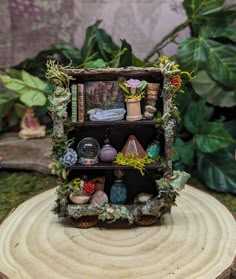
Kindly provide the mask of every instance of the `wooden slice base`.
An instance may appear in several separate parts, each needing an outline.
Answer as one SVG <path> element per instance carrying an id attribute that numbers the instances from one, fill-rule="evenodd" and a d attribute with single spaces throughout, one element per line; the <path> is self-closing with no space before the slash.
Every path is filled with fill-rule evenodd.
<path id="1" fill-rule="evenodd" d="M 226 208 L 212 197 L 187 185 L 186 189 L 180 192 L 181 196 L 177 198 L 178 206 L 172 208 L 171 215 L 167 215 L 163 224 L 146 227 L 140 227 L 132 226 L 128 229 L 94 227 L 87 230 L 75 228 L 69 223 L 59 219 L 50 212 L 55 198 L 55 188 L 32 198 L 21 205 L 6 219 L 0 227 L 0 271 L 13 279 L 39 279 L 43 278 L 52 279 L 84 278 L 89 279 L 119 278 L 148 279 L 164 278 L 171 279 L 209 279 L 218 278 L 222 279 L 236 278 L 232 265 L 236 252 L 236 227 L 235 220 Z"/>

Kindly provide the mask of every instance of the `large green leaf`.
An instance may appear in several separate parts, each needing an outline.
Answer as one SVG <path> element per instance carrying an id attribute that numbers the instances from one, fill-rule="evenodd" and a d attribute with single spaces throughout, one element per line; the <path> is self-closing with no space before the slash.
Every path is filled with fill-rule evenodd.
<path id="1" fill-rule="evenodd" d="M 236 11 L 232 10 L 221 10 L 221 11 L 213 13 L 208 15 L 204 18 L 206 23 L 215 26 L 222 27 L 226 27 L 230 24 L 231 24 L 235 21 L 236 15 Z M 220 17 L 220 21 L 219 19 Z"/>
<path id="2" fill-rule="evenodd" d="M 233 119 L 229 121 L 223 123 L 224 127 L 235 140 L 236 138 L 236 119 Z M 232 155 L 235 154 L 236 146 L 236 144 L 233 144 L 229 146 L 228 145 L 227 149 Z"/>
<path id="3" fill-rule="evenodd" d="M 132 48 L 130 44 L 125 40 L 121 40 L 121 50 L 126 49 L 126 51 L 120 56 L 119 63 L 119 67 L 124 67 L 131 66 L 132 64 Z"/>
<path id="4" fill-rule="evenodd" d="M 111 60 L 112 56 L 112 52 L 115 51 L 119 50 L 119 48 L 113 41 L 111 36 L 102 29 L 101 28 L 97 28 L 95 32 L 96 32 L 96 37 L 98 45 L 102 58 L 107 62 L 109 62 Z"/>
<path id="5" fill-rule="evenodd" d="M 13 68 L 8 68 L 3 71 L 6 73 L 8 73 L 6 74 L 13 78 L 22 79 L 22 75 L 21 71 Z"/>
<path id="6" fill-rule="evenodd" d="M 59 45 L 55 45 L 52 49 L 52 53 L 53 51 L 59 54 L 60 56 L 61 63 L 66 64 L 72 63 L 72 65 L 79 65 L 82 63 L 82 59 L 80 50 L 77 48 L 70 45 L 62 44 L 57 44 Z"/>
<path id="7" fill-rule="evenodd" d="M 40 77 L 42 79 L 46 80 L 45 76 L 46 68 L 46 62 L 50 59 L 57 60 L 60 64 L 67 65 L 70 63 L 77 66 L 83 63 L 83 59 L 80 50 L 70 45 L 62 44 L 58 44 L 60 45 L 56 45 L 49 49 L 40 52 L 34 57 L 28 58 L 16 66 L 17 69 L 23 69 L 32 74 L 33 75 Z M 14 77 L 16 76 L 11 76 Z"/>
<path id="8" fill-rule="evenodd" d="M 231 136 L 224 128 L 220 123 L 214 122 L 207 122 L 209 123 L 205 123 L 202 129 L 200 134 L 195 135 L 195 138 L 198 149 L 203 152 L 208 153 L 214 152 L 227 146 L 230 144 L 236 143 L 236 140 L 231 137 Z"/>
<path id="9" fill-rule="evenodd" d="M 14 106 L 14 104 L 18 97 L 15 93 L 7 92 L 3 92 L 5 93 L 0 93 L 0 118 L 1 118 L 5 117 Z"/>
<path id="10" fill-rule="evenodd" d="M 236 54 L 236 47 L 235 47 L 231 45 L 222 44 L 212 40 L 205 40 L 206 49 L 208 54 L 208 63 L 206 64 L 208 71 L 213 78 L 223 84 L 227 87 L 234 88 L 236 88 L 236 58 L 235 60 Z"/>
<path id="11" fill-rule="evenodd" d="M 208 121 L 211 117 L 213 113 L 213 108 L 210 107 L 206 105 L 204 100 L 200 100 L 200 101 L 192 103 L 189 107 L 188 111 L 187 112 L 184 117 L 184 125 L 188 131 L 192 133 L 193 134 L 197 134 L 201 133 L 202 128 L 205 126 L 206 121 Z"/>
<path id="12" fill-rule="evenodd" d="M 18 97 L 15 93 L 11 92 L 1 92 L 0 95 L 0 132 L 1 132 L 10 128 L 9 127 L 15 126 L 19 121 L 19 120 L 14 112 L 14 105 Z"/>
<path id="13" fill-rule="evenodd" d="M 47 83 L 42 81 L 37 77 L 35 77 L 31 75 L 24 71 L 22 71 L 21 74 L 22 80 L 14 78 L 9 77 L 11 76 L 5 76 L 7 75 L 0 76 L 0 78 L 6 88 L 16 92 L 16 93 L 20 94 L 20 100 L 27 106 L 41 106 L 45 104 L 46 102 L 46 98 L 45 94 L 47 93 L 46 89 L 47 87 Z"/>
<path id="14" fill-rule="evenodd" d="M 193 165 L 193 161 L 194 149 L 192 140 L 186 142 L 179 138 L 176 138 L 174 145 L 175 155 L 173 159 L 173 161 L 177 160 L 181 160 L 185 165 L 191 166 Z"/>
<path id="15" fill-rule="evenodd" d="M 194 71 L 198 71 L 204 68 L 205 67 L 205 63 L 207 63 L 206 53 L 204 45 L 204 43 L 201 39 L 197 38 L 188 38 L 180 43 L 177 50 L 177 59 L 183 69 L 184 69 L 191 72 Z"/>
<path id="16" fill-rule="evenodd" d="M 221 150 L 212 154 L 205 154 L 199 152 L 197 158 L 197 164 L 198 174 L 202 181 L 210 188 L 217 191 L 226 192 L 230 192 L 236 194 L 236 165 L 235 161 L 231 155 L 225 151 Z"/>
<path id="17" fill-rule="evenodd" d="M 100 24 L 103 21 L 99 20 L 93 25 L 88 27 L 86 31 L 86 34 L 84 43 L 81 49 L 81 54 L 83 58 L 85 63 L 89 61 L 88 60 L 94 53 L 98 54 L 94 57 L 94 59 L 101 58 L 105 61 L 107 62 L 111 60 L 113 56 L 113 51 L 118 51 L 119 47 L 115 44 L 110 35 L 106 33 L 107 32 L 100 28 L 98 28 Z"/>
<path id="18" fill-rule="evenodd" d="M 179 46 L 177 54 L 179 63 L 181 64 L 183 68 L 189 71 L 198 71 L 202 69 L 207 69 L 209 74 L 217 81 L 230 88 L 236 88 L 236 59 L 235 61 L 236 53 L 236 48 L 232 45 L 228 45 L 216 42 L 210 39 L 201 37 L 197 38 L 190 38 L 182 42 Z"/>
<path id="19" fill-rule="evenodd" d="M 207 72 L 203 70 L 199 72 L 198 72 L 195 78 L 191 80 L 191 83 L 196 93 L 208 102 L 216 106 L 225 107 L 231 107 L 236 105 L 236 90 L 229 90 L 217 82 L 212 79 L 207 73 Z"/>
<path id="20" fill-rule="evenodd" d="M 144 67 L 145 63 L 144 61 L 134 55 L 132 55 L 132 66 L 139 67 Z"/>
<path id="21" fill-rule="evenodd" d="M 193 19 L 195 19 L 200 15 L 207 15 L 215 12 L 221 10 L 223 3 L 224 5 L 224 0 L 184 0 L 183 5 L 186 11 L 188 16 Z"/>
<path id="22" fill-rule="evenodd" d="M 200 36 L 208 38 L 226 38 L 231 40 L 232 41 L 236 42 L 236 31 L 235 27 L 231 26 L 224 27 L 220 26 L 216 26 L 212 24 L 205 25 L 200 31 Z"/>
<path id="23" fill-rule="evenodd" d="M 100 59 L 93 60 L 88 62 L 84 64 L 84 68 L 104 68 L 108 66 L 106 62 L 102 59 L 98 58 Z"/>
<path id="24" fill-rule="evenodd" d="M 96 31 L 98 27 L 102 21 L 101 20 L 97 20 L 95 24 L 90 26 L 86 29 L 85 40 L 81 49 L 81 54 L 83 58 L 84 62 L 86 62 L 87 58 L 91 56 L 94 53 L 94 49 L 97 43 L 96 35 Z"/>
<path id="25" fill-rule="evenodd" d="M 20 101 L 26 105 L 26 106 L 30 107 L 37 106 L 41 106 L 45 105 L 46 101 L 47 100 L 45 95 L 38 91 L 30 90 L 20 96 Z"/>

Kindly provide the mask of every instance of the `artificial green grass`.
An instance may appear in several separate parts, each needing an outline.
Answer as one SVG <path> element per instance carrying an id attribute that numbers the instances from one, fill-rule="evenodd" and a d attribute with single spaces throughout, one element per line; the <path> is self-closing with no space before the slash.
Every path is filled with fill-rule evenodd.
<path id="1" fill-rule="evenodd" d="M 51 188 L 56 186 L 56 177 L 51 176 L 47 176 L 39 173 L 33 172 L 9 172 L 3 171 L 5 172 L 0 172 L 0 224 L 7 215 L 8 215 L 10 211 L 26 200 L 35 195 L 43 191 Z"/>

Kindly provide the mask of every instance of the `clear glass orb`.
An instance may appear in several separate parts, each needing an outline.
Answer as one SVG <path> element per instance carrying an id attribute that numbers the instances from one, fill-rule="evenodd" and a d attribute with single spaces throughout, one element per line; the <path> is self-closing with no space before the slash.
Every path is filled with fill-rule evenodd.
<path id="1" fill-rule="evenodd" d="M 79 163 L 84 164 L 96 164 L 98 161 L 98 159 L 97 159 L 100 152 L 100 146 L 97 140 L 88 136 L 80 141 L 77 147 L 77 151 L 79 158 Z"/>

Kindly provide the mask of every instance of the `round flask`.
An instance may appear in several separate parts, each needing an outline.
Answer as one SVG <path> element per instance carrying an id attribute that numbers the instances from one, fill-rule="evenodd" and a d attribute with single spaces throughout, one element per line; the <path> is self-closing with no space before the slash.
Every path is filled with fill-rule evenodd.
<path id="1" fill-rule="evenodd" d="M 117 152 L 115 148 L 111 146 L 109 141 L 107 138 L 104 143 L 105 143 L 100 152 L 99 157 L 102 162 L 113 162 L 116 156 Z"/>

